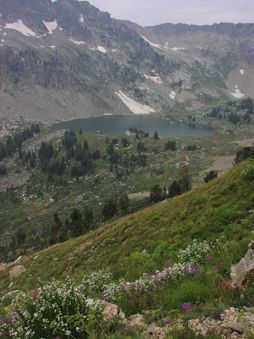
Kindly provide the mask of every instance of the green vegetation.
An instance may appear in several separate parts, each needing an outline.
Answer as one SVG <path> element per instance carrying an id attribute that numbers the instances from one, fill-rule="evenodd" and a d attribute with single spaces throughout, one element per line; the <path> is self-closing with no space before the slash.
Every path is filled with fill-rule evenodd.
<path id="1" fill-rule="evenodd" d="M 148 324 L 155 321 L 161 326 L 172 326 L 173 338 L 181 338 L 175 326 L 177 318 L 184 319 L 186 327 L 188 319 L 210 316 L 216 319 L 228 307 L 253 306 L 252 277 L 251 272 L 244 289 L 232 289 L 227 281 L 232 265 L 240 261 L 248 249 L 248 243 L 252 240 L 254 196 L 254 160 L 250 159 L 239 163 L 227 173 L 181 195 L 157 204 L 130 216 L 124 217 L 85 235 L 51 247 L 34 255 L 23 257 L 20 263 L 27 269 L 18 276 L 12 279 L 12 286 L 8 287 L 10 283 L 9 272 L 12 267 L 5 269 L 1 274 L 0 290 L 5 290 L 0 309 L 12 304 L 20 313 L 28 311 L 25 325 L 34 332 L 34 338 L 41 336 L 34 320 L 34 314 L 38 314 L 38 322 L 48 318 L 45 327 L 49 338 L 53 338 L 53 333 L 61 338 L 65 334 L 79 338 L 100 337 L 125 338 L 122 331 L 129 326 L 123 328 L 116 313 L 111 323 L 101 321 L 102 309 L 94 309 L 91 318 L 91 310 L 82 302 L 87 298 L 108 300 L 120 306 L 126 316 L 149 310 L 145 317 Z M 12 320 L 8 320 L 12 310 L 11 305 L 6 311 L 5 322 L 1 329 L 7 332 L 11 329 L 21 332 L 19 319 L 12 315 Z M 58 320 L 50 313 L 51 303 L 62 305 L 58 310 Z M 7 294 L 9 289 L 22 290 L 26 293 L 17 297 Z M 72 220 L 79 220 L 79 214 L 77 210 L 72 216 Z M 42 289 L 39 294 L 37 289 L 31 294 L 31 290 L 39 287 L 39 280 Z M 39 310 L 46 302 L 48 306 L 43 313 Z M 55 214 L 56 229 L 61 223 Z M 191 339 L 194 335 L 186 329 L 185 333 Z M 61 282 L 49 282 L 53 277 Z M 137 331 L 132 337 L 140 335 Z M 87 216 L 92 214 L 87 209 Z M 73 289 L 76 284 L 79 288 Z M 68 326 L 62 326 L 66 322 Z"/>

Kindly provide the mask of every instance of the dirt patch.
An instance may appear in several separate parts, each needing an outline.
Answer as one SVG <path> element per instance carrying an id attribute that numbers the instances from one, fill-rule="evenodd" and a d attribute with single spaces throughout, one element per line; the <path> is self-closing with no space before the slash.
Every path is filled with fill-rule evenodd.
<path id="1" fill-rule="evenodd" d="M 214 159 L 215 161 L 213 165 L 207 169 L 199 173 L 203 175 L 205 173 L 209 172 L 213 170 L 213 171 L 224 172 L 232 168 L 233 158 L 234 160 L 235 156 L 227 156 L 223 157 L 218 157 Z"/>
<path id="2" fill-rule="evenodd" d="M 254 142 L 254 138 L 252 138 L 250 139 L 237 140 L 233 142 L 241 146 L 245 147 L 249 147 L 253 146 Z"/>
<path id="3" fill-rule="evenodd" d="M 32 173 L 30 172 L 25 172 L 25 171 L 21 173 L 23 174 L 13 173 L 9 173 L 7 176 L 1 177 L 0 182 L 0 192 L 3 192 L 12 187 L 20 186 L 22 185 L 28 180 Z"/>
<path id="4" fill-rule="evenodd" d="M 150 192 L 144 192 L 142 193 L 141 192 L 137 193 L 129 194 L 128 197 L 129 199 L 140 198 L 150 197 Z"/>

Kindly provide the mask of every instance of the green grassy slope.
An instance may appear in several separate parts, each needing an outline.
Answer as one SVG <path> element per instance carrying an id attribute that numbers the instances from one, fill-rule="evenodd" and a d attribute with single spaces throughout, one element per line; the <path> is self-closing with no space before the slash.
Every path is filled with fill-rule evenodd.
<path id="1" fill-rule="evenodd" d="M 39 277 L 43 282 L 53 278 L 64 279 L 68 274 L 78 282 L 84 274 L 101 269 L 105 269 L 111 271 L 116 279 L 123 275 L 126 279 L 135 279 L 143 272 L 160 267 L 165 261 L 172 263 L 177 262 L 177 254 L 195 239 L 213 241 L 218 238 L 223 242 L 227 243 L 227 251 L 233 248 L 230 261 L 226 263 L 226 268 L 230 269 L 231 264 L 237 262 L 246 251 L 248 243 L 253 236 L 252 232 L 254 220 L 252 212 L 254 208 L 254 160 L 249 160 L 238 165 L 220 177 L 181 196 L 170 199 L 137 213 L 104 226 L 92 233 L 55 246 L 28 257 L 23 257 L 20 263 L 27 269 L 19 276 L 13 279 L 12 289 L 21 288 L 26 284 L 30 288 L 37 286 Z M 0 289 L 7 288 L 10 283 L 9 274 L 10 267 L 0 272 Z"/>

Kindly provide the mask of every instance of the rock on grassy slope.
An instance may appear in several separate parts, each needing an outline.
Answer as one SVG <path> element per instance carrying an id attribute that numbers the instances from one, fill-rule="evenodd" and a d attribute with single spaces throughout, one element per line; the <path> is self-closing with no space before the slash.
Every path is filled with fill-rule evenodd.
<path id="1" fill-rule="evenodd" d="M 225 270 L 230 271 L 231 264 L 238 262 L 245 253 L 252 236 L 254 217 L 254 161 L 250 160 L 239 164 L 222 176 L 183 195 L 157 204 L 137 213 L 103 226 L 94 232 L 52 247 L 31 256 L 22 258 L 18 265 L 24 265 L 25 271 L 10 281 L 9 272 L 14 265 L 10 266 L 1 272 L 0 289 L 6 289 L 12 282 L 11 289 L 20 288 L 25 284 L 32 288 L 37 286 L 39 277 L 42 281 L 47 281 L 54 277 L 61 280 L 70 275 L 78 282 L 83 274 L 102 269 L 111 271 L 115 279 L 122 277 L 134 281 L 141 273 L 160 268 L 166 261 L 171 264 L 175 263 L 180 249 L 184 249 L 196 239 L 200 241 L 214 241 L 220 238 L 222 258 L 225 250 Z"/>

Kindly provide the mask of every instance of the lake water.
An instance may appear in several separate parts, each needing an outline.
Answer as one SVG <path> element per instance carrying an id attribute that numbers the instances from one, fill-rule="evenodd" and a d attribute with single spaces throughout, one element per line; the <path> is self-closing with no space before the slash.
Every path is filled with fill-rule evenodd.
<path id="1" fill-rule="evenodd" d="M 157 130 L 159 137 L 173 138 L 183 136 L 192 136 L 201 137 L 210 136 L 213 134 L 214 130 L 208 127 L 197 125 L 189 125 L 185 123 L 172 121 L 147 115 L 129 116 L 122 116 L 111 116 L 93 117 L 89 118 L 72 120 L 56 124 L 50 127 L 57 129 L 71 129 L 78 134 L 81 128 L 83 132 L 88 132 L 110 136 L 123 136 L 130 127 L 147 132 L 152 136 Z"/>

